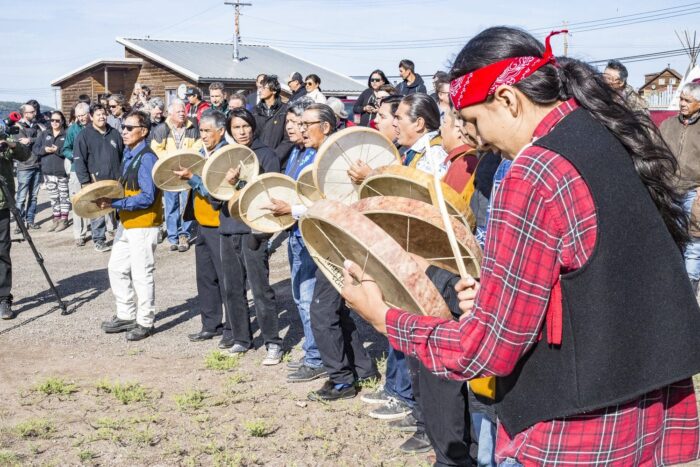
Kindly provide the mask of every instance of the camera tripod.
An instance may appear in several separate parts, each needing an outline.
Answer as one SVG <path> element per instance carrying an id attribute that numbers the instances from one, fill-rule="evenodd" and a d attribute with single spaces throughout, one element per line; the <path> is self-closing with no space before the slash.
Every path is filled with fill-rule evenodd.
<path id="1" fill-rule="evenodd" d="M 21 242 L 26 240 L 30 247 L 38 264 L 42 271 L 56 300 L 61 311 L 61 315 L 67 315 L 71 313 L 63 301 L 50 276 L 44 265 L 44 258 L 37 249 L 32 239 L 17 207 L 13 196 L 4 177 L 0 175 L 0 187 L 11 212 L 23 236 L 23 239 L 16 239 L 11 241 Z"/>

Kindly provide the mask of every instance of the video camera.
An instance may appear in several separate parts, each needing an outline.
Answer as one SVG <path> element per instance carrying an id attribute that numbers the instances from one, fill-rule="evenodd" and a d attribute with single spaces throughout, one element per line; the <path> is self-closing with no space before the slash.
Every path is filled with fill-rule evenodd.
<path id="1" fill-rule="evenodd" d="M 8 138 L 14 135 L 19 134 L 20 130 L 19 126 L 16 125 L 16 122 L 22 117 L 16 112 L 12 112 L 8 117 L 2 120 L 2 125 L 0 125 L 0 152 L 6 151 L 9 147 L 6 141 Z"/>

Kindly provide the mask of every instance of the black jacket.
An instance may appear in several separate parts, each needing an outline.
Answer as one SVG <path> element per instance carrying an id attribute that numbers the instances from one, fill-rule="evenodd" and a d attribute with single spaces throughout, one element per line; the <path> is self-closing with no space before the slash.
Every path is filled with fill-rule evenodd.
<path id="1" fill-rule="evenodd" d="M 54 136 L 52 129 L 47 129 L 39 133 L 33 146 L 32 152 L 40 161 L 42 174 L 61 177 L 67 177 L 64 164 L 65 158 L 62 151 L 66 135 L 66 130 L 62 128 L 57 136 Z M 46 153 L 45 147 L 56 145 L 58 149 L 53 153 Z"/>
<path id="2" fill-rule="evenodd" d="M 39 158 L 33 154 L 33 146 L 40 132 L 44 131 L 47 128 L 42 124 L 35 121 L 28 125 L 25 121 L 22 120 L 17 123 L 20 129 L 17 139 L 23 138 L 27 138 L 31 141 L 25 147 L 30 154 L 29 159 L 17 163 L 17 170 L 21 170 L 38 169 L 40 166 Z"/>
<path id="3" fill-rule="evenodd" d="M 285 129 L 288 106 L 278 97 L 272 107 L 268 107 L 263 100 L 255 107 L 254 114 L 256 121 L 256 132 L 255 136 L 263 143 L 273 149 L 278 156 L 281 168 L 285 165 L 287 157 L 291 149 L 292 145 L 287 136 Z"/>
<path id="4" fill-rule="evenodd" d="M 306 96 L 307 92 L 304 86 L 301 86 L 297 91 L 293 92 L 289 100 L 288 105 L 290 105 L 294 103 L 305 96 Z"/>
<path id="5" fill-rule="evenodd" d="M 220 220 L 219 233 L 226 235 L 251 233 L 250 227 L 246 224 L 238 220 L 231 218 L 228 208 L 228 203 L 210 197 L 210 202 L 215 209 L 220 210 Z M 255 138 L 250 148 L 255 152 L 260 168 L 260 174 L 271 172 L 280 172 L 280 168 L 279 159 L 274 151 L 257 138 Z"/>
<path id="6" fill-rule="evenodd" d="M 76 174 L 82 186 L 93 181 L 93 176 L 96 181 L 105 180 L 118 180 L 121 174 L 120 170 L 124 147 L 122 139 L 115 129 L 107 125 L 105 134 L 101 134 L 93 125 L 87 125 L 77 136 L 74 145 L 74 160 Z"/>
<path id="7" fill-rule="evenodd" d="M 374 113 L 369 113 L 364 111 L 364 107 L 368 105 L 372 105 L 377 106 L 377 100 L 374 94 L 374 90 L 372 88 L 368 88 L 361 93 L 353 107 L 353 112 L 360 115 L 360 126 L 369 126 L 371 121 L 375 115 Z"/>
<path id="8" fill-rule="evenodd" d="M 409 85 L 406 81 L 402 81 L 396 88 L 399 94 L 405 96 L 412 94 L 419 93 L 427 93 L 427 89 L 422 78 L 419 74 L 415 74 L 415 79 L 413 83 Z"/>

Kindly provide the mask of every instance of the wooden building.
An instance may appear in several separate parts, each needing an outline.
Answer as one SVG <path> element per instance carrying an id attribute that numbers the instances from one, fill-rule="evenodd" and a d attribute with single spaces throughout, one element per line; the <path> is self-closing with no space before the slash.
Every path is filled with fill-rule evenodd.
<path id="1" fill-rule="evenodd" d="M 150 86 L 152 97 L 160 97 L 167 103 L 175 96 L 180 85 L 200 87 L 206 98 L 209 84 L 217 81 L 223 83 L 227 91 L 251 91 L 255 89 L 255 78 L 261 73 L 277 75 L 284 90 L 288 91 L 286 77 L 296 71 L 304 76 L 313 73 L 321 77 L 321 88 L 326 95 L 344 98 L 357 96 L 366 88 L 365 84 L 344 75 L 307 61 L 272 47 L 261 45 L 240 45 L 240 59 L 233 60 L 233 44 L 204 42 L 117 38 L 117 42 L 124 46 L 124 59 L 97 59 L 54 80 L 51 85 L 60 88 L 60 107 L 67 116 L 81 94 L 87 94 L 95 103 L 108 94 L 122 93 L 128 100 L 133 91 L 135 83 Z"/>

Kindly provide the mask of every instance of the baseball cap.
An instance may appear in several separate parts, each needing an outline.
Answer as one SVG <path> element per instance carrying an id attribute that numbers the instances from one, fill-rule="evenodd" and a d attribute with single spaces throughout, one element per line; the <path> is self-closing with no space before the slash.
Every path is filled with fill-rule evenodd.
<path id="1" fill-rule="evenodd" d="M 286 81 L 287 84 L 293 81 L 297 81 L 300 83 L 304 82 L 303 81 L 303 78 L 301 74 L 298 72 L 294 72 L 289 75 Z"/>

